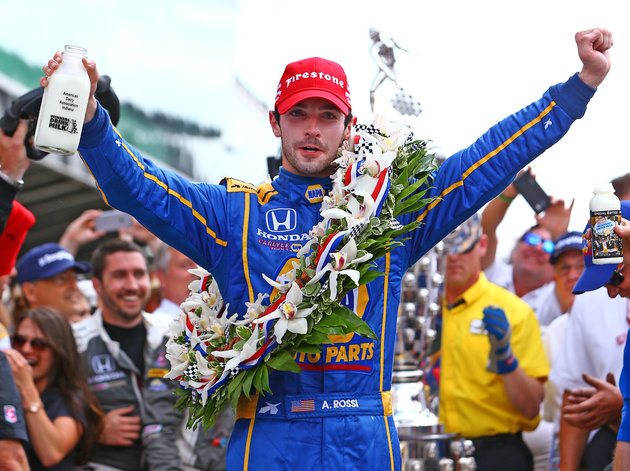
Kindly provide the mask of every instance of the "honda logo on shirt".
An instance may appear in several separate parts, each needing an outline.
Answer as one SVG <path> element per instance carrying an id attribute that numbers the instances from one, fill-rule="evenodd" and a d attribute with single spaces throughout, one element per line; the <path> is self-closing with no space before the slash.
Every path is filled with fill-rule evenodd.
<path id="1" fill-rule="evenodd" d="M 93 371 L 97 374 L 103 374 L 109 372 L 114 371 L 114 365 L 113 358 L 109 355 L 105 354 L 103 355 L 98 355 L 94 356 L 91 360 L 91 364 Z"/>
<path id="2" fill-rule="evenodd" d="M 266 213 L 266 221 L 268 230 L 274 232 L 286 232 L 293 231 L 296 227 L 296 223 L 297 219 L 295 210 L 290 208 L 280 208 L 271 210 Z"/>

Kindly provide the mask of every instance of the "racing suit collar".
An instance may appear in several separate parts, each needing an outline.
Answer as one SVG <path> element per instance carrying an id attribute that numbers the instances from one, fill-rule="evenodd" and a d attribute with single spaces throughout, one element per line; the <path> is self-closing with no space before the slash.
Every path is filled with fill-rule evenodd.
<path id="1" fill-rule="evenodd" d="M 300 203 L 311 204 L 321 204 L 323 198 L 332 188 L 332 180 L 328 177 L 309 177 L 297 175 L 280 167 L 279 175 L 273 182 L 273 186 L 284 193 L 288 195 L 290 200 Z"/>

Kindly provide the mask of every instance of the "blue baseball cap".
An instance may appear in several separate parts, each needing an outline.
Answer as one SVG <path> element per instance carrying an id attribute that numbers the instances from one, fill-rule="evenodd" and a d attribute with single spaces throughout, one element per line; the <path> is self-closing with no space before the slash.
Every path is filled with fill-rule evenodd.
<path id="1" fill-rule="evenodd" d="M 16 265 L 17 273 L 17 279 L 20 284 L 26 282 L 50 278 L 71 268 L 80 273 L 86 273 L 91 271 L 91 266 L 87 263 L 76 261 L 71 253 L 56 243 L 48 243 L 35 247 L 22 256 Z"/>
<path id="2" fill-rule="evenodd" d="M 585 268 L 581 276 L 571 292 L 578 294 L 598 289 L 606 285 L 612 276 L 618 264 L 604 264 L 598 265 L 592 263 L 592 252 L 587 247 L 587 242 L 584 235 L 587 229 L 591 227 L 589 222 L 586 226 L 583 233 L 583 237 L 582 251 L 584 256 Z M 630 201 L 621 201 L 621 209 L 622 217 L 626 219 L 630 219 Z"/>
<path id="3" fill-rule="evenodd" d="M 574 250 L 583 251 L 583 242 L 582 234 L 577 231 L 572 231 L 565 233 L 559 237 L 554 242 L 554 249 L 550 256 L 549 260 L 551 264 L 555 264 L 555 263 L 560 255 L 569 250 Z"/>

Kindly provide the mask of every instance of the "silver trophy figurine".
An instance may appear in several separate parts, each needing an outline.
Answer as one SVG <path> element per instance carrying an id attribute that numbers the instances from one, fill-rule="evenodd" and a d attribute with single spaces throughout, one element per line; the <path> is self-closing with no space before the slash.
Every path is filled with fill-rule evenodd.
<path id="1" fill-rule="evenodd" d="M 408 52 L 397 44 L 392 38 L 383 38 L 377 30 L 370 28 L 370 37 L 372 41 L 370 52 L 379 69 L 374 79 L 370 88 L 370 101 L 371 111 L 374 112 L 375 94 L 380 85 L 388 79 L 394 83 L 398 90 L 391 102 L 394 109 L 403 115 L 419 116 L 422 111 L 420 103 L 416 100 L 399 85 L 397 74 L 394 68 L 396 60 L 394 53 L 395 49 Z"/>

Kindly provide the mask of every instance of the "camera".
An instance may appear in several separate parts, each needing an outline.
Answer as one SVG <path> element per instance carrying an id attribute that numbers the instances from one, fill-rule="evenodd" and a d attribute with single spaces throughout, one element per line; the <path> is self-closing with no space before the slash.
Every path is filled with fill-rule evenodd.
<path id="1" fill-rule="evenodd" d="M 40 160 L 45 157 L 48 153 L 37 149 L 32 145 L 32 141 L 36 128 L 38 116 L 44 91 L 44 87 L 38 87 L 15 99 L 0 121 L 0 127 L 7 136 L 12 136 L 17 128 L 20 120 L 24 119 L 28 120 L 28 130 L 25 139 L 25 144 L 28 158 L 35 160 Z M 120 115 L 120 105 L 119 100 L 111 85 L 111 78 L 106 75 L 102 75 L 99 79 L 95 93 L 96 99 L 100 102 L 102 106 L 108 110 L 112 124 L 117 125 Z"/>

